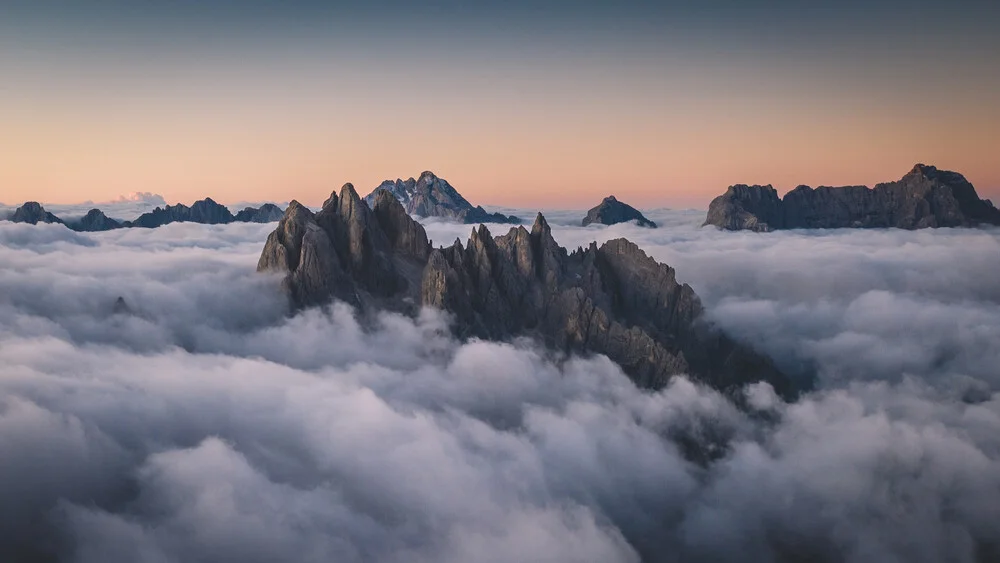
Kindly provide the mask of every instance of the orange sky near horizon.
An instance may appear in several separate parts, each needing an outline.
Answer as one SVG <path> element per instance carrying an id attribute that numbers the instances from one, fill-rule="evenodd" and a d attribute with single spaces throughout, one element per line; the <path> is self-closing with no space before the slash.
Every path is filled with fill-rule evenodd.
<path id="1" fill-rule="evenodd" d="M 268 13 L 232 31 L 219 26 L 242 12 L 204 13 L 200 3 L 197 13 L 168 26 L 159 12 L 138 21 L 66 15 L 66 23 L 42 11 L 33 27 L 0 24 L 0 150 L 0 202 L 10 205 L 32 200 L 50 203 L 101 202 L 132 192 L 156 192 L 172 203 L 187 203 L 208 196 L 222 202 L 298 200 L 316 206 L 347 181 L 366 194 L 384 179 L 407 178 L 428 169 L 448 180 L 473 203 L 524 208 L 589 208 L 610 193 L 638 207 L 703 207 L 733 183 L 771 183 L 782 193 L 798 185 L 868 185 L 897 179 L 919 162 L 963 173 L 982 196 L 1000 200 L 1000 78 L 995 71 L 997 40 L 983 30 L 971 35 L 965 16 L 955 22 L 962 41 L 929 43 L 904 32 L 854 35 L 862 9 L 823 31 L 827 16 L 784 23 L 768 14 L 750 28 L 737 16 L 728 24 L 711 13 L 703 30 L 696 23 L 641 26 L 649 18 L 668 20 L 673 11 L 652 12 L 610 27 L 605 13 L 578 29 L 560 30 L 561 17 L 541 22 L 526 11 L 522 23 L 495 26 L 496 13 L 444 25 L 432 18 L 425 25 L 441 32 L 430 35 L 403 16 L 390 34 L 381 17 L 369 22 L 338 20 L 316 30 L 301 21 L 292 29 L 279 28 Z M 891 11 L 871 15 L 874 30 L 892 30 L 902 16 L 923 13 Z M 204 34 L 184 35 L 200 18 L 204 15 Z M 815 33 L 789 38 L 787 31 L 808 29 Z"/>
<path id="2" fill-rule="evenodd" d="M 363 116 L 311 121 L 307 118 L 249 121 L 221 116 L 180 120 L 152 117 L 134 119 L 96 112 L 82 115 L 51 115 L 45 119 L 7 118 L 0 134 L 0 202 L 11 204 L 32 200 L 55 203 L 111 200 L 124 193 L 146 191 L 161 194 L 171 203 L 187 203 L 208 196 L 224 202 L 296 199 L 315 206 L 347 181 L 365 194 L 383 180 L 415 176 L 428 169 L 447 179 L 474 204 L 548 208 L 585 208 L 611 193 L 640 207 L 703 207 L 732 183 L 771 183 L 782 193 L 797 185 L 868 185 L 898 179 L 918 161 L 963 173 L 984 197 L 1000 196 L 1000 170 L 990 143 L 1000 120 L 976 123 L 971 117 L 960 140 L 926 134 L 926 122 L 867 125 L 864 115 L 826 120 L 788 117 L 769 126 L 751 115 L 739 115 L 704 126 L 701 115 L 628 120 L 591 116 L 566 116 L 543 128 L 504 112 L 442 129 L 419 118 L 407 120 L 398 129 L 415 133 L 393 136 L 399 120 L 379 124 Z"/>

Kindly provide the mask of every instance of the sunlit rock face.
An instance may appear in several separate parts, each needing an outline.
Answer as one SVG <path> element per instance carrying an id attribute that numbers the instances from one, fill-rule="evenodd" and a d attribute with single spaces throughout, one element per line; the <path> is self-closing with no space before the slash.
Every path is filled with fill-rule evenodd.
<path id="1" fill-rule="evenodd" d="M 409 214 L 421 217 L 441 217 L 469 224 L 488 223 L 505 223 L 518 224 L 522 222 L 520 218 L 499 213 L 489 213 L 480 206 L 474 206 L 463 197 L 447 180 L 437 177 L 433 172 L 425 171 L 417 179 L 411 178 L 406 180 L 398 179 L 394 181 L 386 180 L 368 195 L 365 200 L 369 207 L 374 207 L 376 197 L 383 192 L 387 192 L 397 199 Z"/>

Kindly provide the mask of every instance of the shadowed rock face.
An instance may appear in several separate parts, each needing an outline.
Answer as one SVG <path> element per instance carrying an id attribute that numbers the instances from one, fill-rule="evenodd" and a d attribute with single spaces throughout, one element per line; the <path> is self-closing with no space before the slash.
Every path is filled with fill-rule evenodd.
<path id="1" fill-rule="evenodd" d="M 540 213 L 530 231 L 520 225 L 495 238 L 483 224 L 474 229 L 466 245 L 458 241 L 449 247 L 432 248 L 421 225 L 409 217 L 401 203 L 388 192 L 378 193 L 372 210 L 348 183 L 315 214 L 294 201 L 265 245 L 257 270 L 284 273 L 284 286 L 294 306 L 300 308 L 340 299 L 361 307 L 362 311 L 382 307 L 414 315 L 422 305 L 446 310 L 454 316 L 458 335 L 504 340 L 519 336 L 535 337 L 557 351 L 605 354 L 620 365 L 641 386 L 660 389 L 674 374 L 687 373 L 723 390 L 755 381 L 768 380 L 781 394 L 793 391 L 789 380 L 765 358 L 713 329 L 704 321 L 701 303 L 689 285 L 677 283 L 673 268 L 656 262 L 630 241 L 618 239 L 569 253 L 556 243 L 544 218 Z"/>
<path id="2" fill-rule="evenodd" d="M 989 200 L 980 200 L 972 185 L 960 174 L 918 164 L 899 181 L 879 184 L 873 189 L 861 186 L 811 188 L 807 186 L 798 186 L 780 199 L 772 186 L 731 186 L 726 193 L 711 202 L 705 223 L 729 230 L 751 230 L 763 232 L 779 229 L 812 228 L 889 228 L 916 229 L 932 227 L 973 227 L 983 224 L 1000 225 L 1000 210 L 995 209 Z"/>
<path id="3" fill-rule="evenodd" d="M 14 214 L 10 217 L 10 221 L 17 223 L 27 223 L 31 224 L 46 223 L 51 223 L 62 224 L 63 221 L 51 213 L 47 212 L 38 202 L 27 202 L 15 210 Z"/>
<path id="4" fill-rule="evenodd" d="M 240 211 L 235 216 L 234 221 L 239 222 L 267 223 L 280 221 L 283 215 L 283 211 L 277 206 L 273 204 L 267 203 L 258 208 L 247 207 Z"/>
<path id="5" fill-rule="evenodd" d="M 124 227 L 121 223 L 108 217 L 101 211 L 97 209 L 91 209 L 85 216 L 78 221 L 67 224 L 72 230 L 80 232 L 97 232 L 113 230 Z"/>
<path id="6" fill-rule="evenodd" d="M 656 224 L 646 218 L 636 209 L 627 204 L 619 201 L 613 196 L 608 196 L 602 200 L 601 204 L 589 210 L 587 214 L 582 221 L 582 227 L 595 223 L 610 225 L 627 222 L 636 222 L 639 226 L 656 228 Z"/>
<path id="7" fill-rule="evenodd" d="M 399 200 L 408 214 L 424 217 L 444 217 L 469 224 L 486 223 L 522 223 L 519 218 L 498 213 L 489 213 L 480 206 L 474 207 L 445 180 L 436 176 L 432 172 L 424 171 L 417 180 L 411 178 L 404 180 L 398 179 L 394 182 L 387 179 L 364 198 L 369 207 L 375 206 L 375 199 L 379 193 L 388 192 Z"/>

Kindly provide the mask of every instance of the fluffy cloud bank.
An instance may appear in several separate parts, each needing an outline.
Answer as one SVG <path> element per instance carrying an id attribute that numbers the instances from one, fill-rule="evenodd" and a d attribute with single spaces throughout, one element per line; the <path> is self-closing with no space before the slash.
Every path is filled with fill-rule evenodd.
<path id="1" fill-rule="evenodd" d="M 250 561 L 990 561 L 1000 555 L 1000 357 L 1000 231 L 722 233 L 697 227 L 693 214 L 661 212 L 664 229 L 555 227 L 556 240 L 571 246 L 624 234 L 670 265 L 703 296 L 713 320 L 791 367 L 818 372 L 817 390 L 788 405 L 763 384 L 746 389 L 748 409 L 739 409 L 723 396 L 680 378 L 658 393 L 637 391 L 614 364 L 600 357 L 557 362 L 530 342 L 457 342 L 449 335 L 447 318 L 429 310 L 416 320 L 386 314 L 363 328 L 344 305 L 287 318 L 274 279 L 252 271 L 269 225 L 169 225 L 163 228 L 81 235 L 57 226 L 0 225 L 0 487 L 0 560 L 83 561 Z M 428 233 L 440 243 L 467 236 L 468 227 L 434 223 Z M 114 311 L 120 295 L 132 312 Z"/>

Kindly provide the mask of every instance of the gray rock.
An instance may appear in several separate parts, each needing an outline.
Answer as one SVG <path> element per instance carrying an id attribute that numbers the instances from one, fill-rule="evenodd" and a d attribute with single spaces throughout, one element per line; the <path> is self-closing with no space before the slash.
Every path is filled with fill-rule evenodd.
<path id="1" fill-rule="evenodd" d="M 17 223 L 26 223 L 31 224 L 46 223 L 63 224 L 63 221 L 51 213 L 46 211 L 38 202 L 27 202 L 15 210 L 9 221 Z"/>
<path id="2" fill-rule="evenodd" d="M 798 186 L 779 200 L 776 191 L 770 186 L 733 186 L 711 202 L 705 223 L 729 230 L 744 230 L 766 231 L 778 229 L 813 228 L 889 228 L 914 229 L 933 227 L 973 227 L 983 224 L 1000 225 L 1000 212 L 987 200 L 980 200 L 973 186 L 960 174 L 917 163 L 900 181 L 878 184 L 872 189 L 862 186 L 830 187 L 811 188 L 807 186 Z"/>
<path id="3" fill-rule="evenodd" d="M 412 178 L 405 180 L 398 179 L 394 182 L 389 180 L 383 182 L 364 199 L 370 208 L 375 205 L 375 199 L 379 193 L 387 192 L 396 198 L 410 215 L 425 217 L 443 217 L 469 224 L 488 223 L 507 223 L 518 224 L 522 222 L 519 218 L 498 213 L 489 213 L 480 206 L 473 206 L 453 187 L 448 182 L 429 171 L 425 171 L 416 180 Z"/>
<path id="4" fill-rule="evenodd" d="M 636 222 L 639 226 L 656 228 L 656 224 L 643 216 L 641 212 L 627 204 L 619 201 L 613 195 L 607 197 L 602 200 L 601 204 L 589 210 L 587 214 L 582 221 L 582 227 L 595 223 L 610 225 L 627 222 Z"/>
<path id="5" fill-rule="evenodd" d="M 280 207 L 270 203 L 266 203 L 259 208 L 247 207 L 237 213 L 234 218 L 234 222 L 270 223 L 280 221 L 284 214 Z"/>
<path id="6" fill-rule="evenodd" d="M 98 209 L 91 209 L 84 217 L 79 220 L 66 224 L 73 230 L 80 232 L 96 232 L 107 231 L 122 228 L 122 223 L 108 217 L 104 213 Z"/>
<path id="7" fill-rule="evenodd" d="M 409 216 L 400 201 L 389 193 L 378 193 L 372 210 L 348 183 L 315 214 L 293 201 L 266 243 L 257 270 L 283 273 L 284 287 L 296 309 L 340 299 L 358 306 L 362 313 L 385 308 L 415 315 L 422 305 L 447 310 L 455 319 L 454 330 L 461 336 L 504 340 L 519 336 L 533 337 L 560 352 L 603 353 L 619 364 L 641 386 L 660 389 L 673 375 L 687 373 L 721 389 L 730 389 L 764 379 L 785 395 L 793 391 L 790 380 L 767 359 L 712 328 L 705 320 L 700 302 L 691 287 L 677 282 L 673 269 L 656 262 L 630 241 L 618 239 L 569 253 L 557 244 L 544 217 L 539 213 L 530 231 L 519 225 L 494 238 L 484 224 L 474 228 L 466 245 L 457 240 L 450 247 L 432 248 L 421 225 Z"/>

